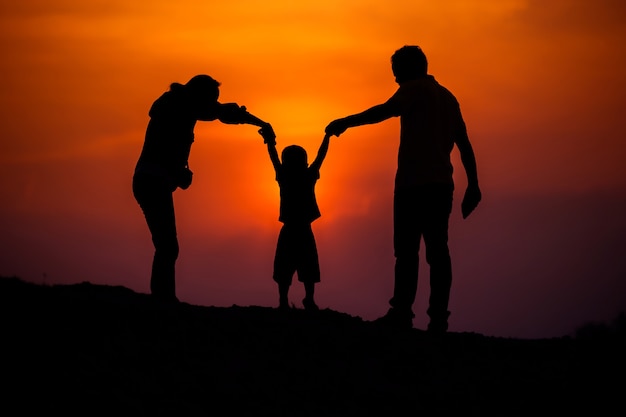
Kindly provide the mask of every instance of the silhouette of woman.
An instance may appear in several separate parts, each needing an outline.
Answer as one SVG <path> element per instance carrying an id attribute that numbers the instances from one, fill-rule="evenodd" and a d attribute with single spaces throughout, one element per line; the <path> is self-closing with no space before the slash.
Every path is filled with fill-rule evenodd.
<path id="1" fill-rule="evenodd" d="M 194 128 L 197 121 L 218 121 L 228 124 L 248 124 L 258 126 L 263 130 L 265 140 L 274 133 L 270 124 L 247 112 L 246 108 L 235 103 L 218 103 L 220 83 L 208 75 L 196 75 L 185 84 L 173 83 L 168 91 L 161 95 L 153 104 L 149 112 L 150 120 L 147 127 L 143 147 L 135 168 L 132 186 L 134 197 L 141 208 L 151 234 L 155 250 L 153 259 L 150 285 L 151 293 L 156 299 L 166 302 L 178 302 L 175 286 L 175 264 L 179 253 L 173 199 L 173 193 L 177 188 L 186 189 L 191 185 L 192 173 L 188 165 L 188 159 L 194 138 Z"/>

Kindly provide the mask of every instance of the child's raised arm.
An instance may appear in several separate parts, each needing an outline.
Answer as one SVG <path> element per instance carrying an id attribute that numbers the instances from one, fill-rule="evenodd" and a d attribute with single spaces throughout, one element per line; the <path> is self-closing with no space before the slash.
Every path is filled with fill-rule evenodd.
<path id="1" fill-rule="evenodd" d="M 276 148 L 276 136 L 271 125 L 267 124 L 260 128 L 258 133 L 262 136 L 267 147 L 270 158 L 275 170 L 278 170 L 281 164 Z"/>
<path id="2" fill-rule="evenodd" d="M 325 134 L 325 135 L 319 149 L 316 157 L 314 161 L 312 162 L 310 166 L 315 169 L 320 169 L 321 165 L 325 158 L 329 147 L 330 138 L 331 134 Z"/>
<path id="3" fill-rule="evenodd" d="M 270 159 L 276 171 L 280 169 L 281 163 L 276 148 L 276 144 L 271 142 L 267 144 L 268 153 L 270 157 Z"/>

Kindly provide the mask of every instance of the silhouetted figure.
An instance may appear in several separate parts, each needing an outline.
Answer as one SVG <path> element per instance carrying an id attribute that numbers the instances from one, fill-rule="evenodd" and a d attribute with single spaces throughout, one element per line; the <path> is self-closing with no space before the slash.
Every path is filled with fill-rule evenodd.
<path id="1" fill-rule="evenodd" d="M 481 199 L 475 157 L 457 99 L 452 93 L 438 83 L 433 76 L 427 74 L 427 58 L 418 46 L 404 46 L 395 52 L 391 58 L 392 70 L 399 87 L 391 98 L 360 113 L 332 121 L 326 128 L 326 134 L 341 135 L 347 128 L 381 122 L 392 117 L 400 117 L 401 128 L 394 196 L 394 235 L 395 273 L 394 292 L 390 302 L 391 307 L 386 315 L 377 320 L 378 323 L 400 328 L 412 328 L 413 306 L 417 289 L 420 239 L 424 239 L 426 259 L 430 266 L 429 331 L 439 333 L 447 332 L 449 312 L 448 307 L 452 277 L 451 262 L 448 245 L 448 227 L 454 188 L 450 155 L 455 143 L 460 152 L 461 160 L 468 179 L 468 184 L 462 203 L 462 214 L 465 219 L 477 206 Z"/>
<path id="2" fill-rule="evenodd" d="M 315 284 L 320 282 L 320 272 L 318 254 L 311 223 L 321 216 L 315 194 L 315 186 L 320 176 L 320 168 L 328 151 L 330 136 L 325 135 L 314 161 L 309 166 L 305 149 L 296 145 L 286 146 L 282 152 L 282 163 L 278 155 L 275 142 L 266 138 L 268 152 L 275 171 L 280 190 L 280 198 L 279 221 L 283 223 L 278 238 L 274 261 L 273 279 L 277 283 L 279 292 L 279 309 L 289 309 L 288 293 L 294 273 L 297 273 L 298 280 L 304 284 L 305 297 L 302 301 L 305 310 L 319 310 L 314 298 Z M 261 129 L 262 135 L 265 129 Z"/>
<path id="3" fill-rule="evenodd" d="M 161 95 L 153 104 L 149 112 L 150 120 L 147 127 L 144 144 L 134 172 L 133 181 L 133 193 L 142 210 L 151 234 L 155 250 L 153 259 L 150 286 L 152 295 L 157 299 L 168 302 L 177 302 L 175 283 L 175 264 L 179 253 L 173 199 L 173 193 L 177 188 L 186 189 L 191 185 L 192 173 L 188 165 L 188 159 L 194 138 L 194 128 L 197 121 L 218 121 L 229 124 L 250 124 L 263 128 L 267 133 L 272 131 L 271 125 L 247 112 L 245 108 L 235 103 L 227 103 L 223 104 L 218 102 L 220 83 L 207 75 L 196 75 L 185 84 L 173 83 L 168 91 Z"/>

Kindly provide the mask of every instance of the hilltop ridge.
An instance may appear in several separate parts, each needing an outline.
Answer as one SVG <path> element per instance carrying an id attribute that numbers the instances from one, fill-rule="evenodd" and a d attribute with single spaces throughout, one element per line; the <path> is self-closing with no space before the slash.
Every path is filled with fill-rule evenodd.
<path id="1" fill-rule="evenodd" d="M 297 309 L 287 312 L 260 306 L 205 307 L 183 303 L 173 306 L 156 303 L 148 296 L 126 288 L 89 284 L 47 286 L 28 283 L 16 278 L 0 278 L 0 304 L 2 309 L 5 393 L 7 402 L 24 414 L 47 412 L 88 415 L 239 416 L 389 416 L 423 413 L 430 415 L 525 415 L 530 412 L 607 411 L 620 404 L 625 370 L 624 339 L 580 340 L 568 337 L 551 339 L 529 340 L 489 337 L 474 333 L 449 333 L 438 338 L 416 329 L 400 332 L 384 330 L 361 318 L 328 309 L 313 313 Z"/>

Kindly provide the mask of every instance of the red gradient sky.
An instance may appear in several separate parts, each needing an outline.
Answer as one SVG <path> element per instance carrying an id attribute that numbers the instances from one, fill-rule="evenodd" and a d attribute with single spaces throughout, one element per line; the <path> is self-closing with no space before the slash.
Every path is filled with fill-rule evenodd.
<path id="1" fill-rule="evenodd" d="M 476 152 L 484 201 L 467 221 L 460 218 L 460 198 L 466 181 L 460 164 L 456 165 L 457 190 L 450 235 L 454 274 L 450 329 L 507 337 L 537 338 L 566 335 L 586 322 L 611 320 L 626 309 L 626 150 L 623 124 L 626 117 L 626 3 L 615 0 L 578 0 L 334 1 L 213 2 L 204 0 L 169 2 L 25 0 L 0 4 L 0 189 L 0 275 L 16 275 L 31 282 L 123 285 L 139 292 L 148 292 L 152 248 L 149 233 L 131 191 L 132 170 L 142 145 L 150 104 L 175 81 L 184 82 L 197 73 L 208 73 L 222 83 L 221 101 L 237 102 L 275 126 L 279 148 L 296 142 L 314 154 L 328 122 L 386 100 L 396 89 L 389 65 L 390 55 L 403 44 L 419 44 L 428 55 L 430 73 L 458 96 Z M 190 162 L 195 175 L 191 189 L 174 193 L 181 251 L 178 263 L 178 293 L 180 300 L 201 305 L 277 305 L 277 292 L 270 273 L 278 230 L 278 190 L 264 145 L 253 126 L 226 126 L 214 122 L 198 124 Z M 377 125 L 353 129 L 332 142 L 317 188 L 322 217 L 314 223 L 323 275 L 317 293 L 319 305 L 371 320 L 385 313 L 391 292 L 393 268 L 391 202 L 400 121 L 393 119 Z M 426 326 L 427 268 L 423 266 L 415 311 L 417 328 Z M 299 306 L 303 288 L 296 282 L 290 299 Z"/>

